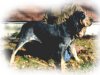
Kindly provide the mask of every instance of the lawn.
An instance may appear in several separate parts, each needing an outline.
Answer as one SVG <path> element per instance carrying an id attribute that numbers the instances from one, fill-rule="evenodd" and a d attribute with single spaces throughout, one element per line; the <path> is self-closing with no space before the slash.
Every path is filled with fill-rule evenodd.
<path id="1" fill-rule="evenodd" d="M 70 61 L 66 63 L 67 70 L 87 70 L 91 68 L 95 65 L 96 57 L 96 51 L 94 42 L 95 38 L 93 37 L 92 37 L 88 36 L 90 37 L 86 37 L 79 39 L 78 37 L 74 42 L 78 53 L 78 57 L 82 60 L 82 63 L 80 63 L 76 62 L 74 58 L 70 58 L 72 59 Z M 16 55 L 15 62 L 15 64 L 16 68 L 23 69 L 27 68 L 38 69 L 47 69 L 45 70 L 50 69 L 56 69 L 55 62 L 53 59 L 48 59 L 50 60 L 46 61 L 37 57 L 35 57 L 35 58 L 30 55 L 26 55 L 22 56 L 20 55 Z M 5 45 L 5 52 L 8 54 L 10 54 L 6 52 L 10 52 L 11 55 L 12 50 L 15 48 L 16 44 L 16 42 L 11 42 L 11 40 L 6 38 L 5 40 L 7 41 Z M 25 51 L 25 50 L 23 47 L 21 50 Z"/>

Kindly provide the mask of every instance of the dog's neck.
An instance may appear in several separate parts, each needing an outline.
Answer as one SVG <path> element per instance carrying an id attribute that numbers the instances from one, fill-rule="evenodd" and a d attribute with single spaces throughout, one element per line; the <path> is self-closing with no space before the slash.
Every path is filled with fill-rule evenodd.
<path id="1" fill-rule="evenodd" d="M 61 24 L 61 26 L 63 29 L 63 31 L 64 29 L 67 34 L 66 35 L 70 34 L 70 36 L 71 38 L 76 37 L 77 30 L 76 32 L 75 28 L 73 24 L 75 23 L 73 23 L 69 20 Z"/>
<path id="2" fill-rule="evenodd" d="M 80 19 L 76 18 L 72 16 L 67 20 L 66 21 L 64 25 L 67 27 L 69 33 L 74 37 L 76 38 L 79 33 L 83 27 L 80 22 Z"/>

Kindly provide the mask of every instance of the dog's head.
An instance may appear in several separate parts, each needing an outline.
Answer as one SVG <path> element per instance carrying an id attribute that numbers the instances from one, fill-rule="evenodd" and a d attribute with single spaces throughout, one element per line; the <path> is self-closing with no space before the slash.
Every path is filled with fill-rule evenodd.
<path id="1" fill-rule="evenodd" d="M 77 37 L 82 37 L 85 33 L 86 27 L 90 26 L 92 23 L 91 19 L 82 11 L 75 11 L 71 17 L 70 18 L 70 19 L 72 23 L 71 24 L 73 25 L 73 29 L 74 33 Z"/>

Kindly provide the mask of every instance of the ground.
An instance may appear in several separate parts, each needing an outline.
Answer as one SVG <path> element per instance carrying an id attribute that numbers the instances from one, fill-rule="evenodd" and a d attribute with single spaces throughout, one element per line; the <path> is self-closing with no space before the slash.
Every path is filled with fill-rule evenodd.
<path id="1" fill-rule="evenodd" d="M 68 62 L 66 62 L 66 66 L 67 68 L 65 69 L 70 70 L 83 70 L 90 69 L 94 64 L 95 66 L 96 56 L 96 51 L 94 42 L 95 38 L 93 37 L 88 36 L 80 39 L 78 37 L 74 42 L 77 50 L 78 56 L 82 61 L 82 63 L 78 63 L 77 60 L 76 62 L 74 58 L 70 58 L 72 59 Z M 21 69 L 26 68 L 41 69 L 56 69 L 56 67 L 54 63 L 55 61 L 52 59 L 47 60 L 49 61 L 44 61 L 44 60 L 37 57 L 35 58 L 29 55 L 19 56 L 21 55 L 16 55 L 15 62 L 16 69 L 17 68 Z M 5 52 L 8 54 L 7 52 L 11 51 L 11 53 L 13 49 L 14 49 L 16 45 L 15 43 L 17 42 L 13 42 L 9 39 L 4 39 L 7 41 L 5 45 Z M 24 51 L 25 49 L 21 48 L 23 49 L 20 49 Z"/>

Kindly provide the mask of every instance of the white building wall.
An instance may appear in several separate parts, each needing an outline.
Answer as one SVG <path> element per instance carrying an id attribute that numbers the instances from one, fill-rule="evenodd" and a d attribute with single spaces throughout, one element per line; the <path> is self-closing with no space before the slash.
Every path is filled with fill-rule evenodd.
<path id="1" fill-rule="evenodd" d="M 85 34 L 86 35 L 98 35 L 100 32 L 100 22 L 97 22 L 93 23 L 89 28 L 88 26 Z"/>
<path id="2" fill-rule="evenodd" d="M 9 36 L 14 33 L 17 32 L 19 32 L 22 26 L 25 22 L 9 22 L 5 24 L 5 33 L 6 31 L 5 36 L 8 36 L 9 34 Z M 100 31 L 100 22 L 97 22 L 93 23 L 89 28 L 88 26 L 85 34 L 86 35 L 98 35 Z"/>

